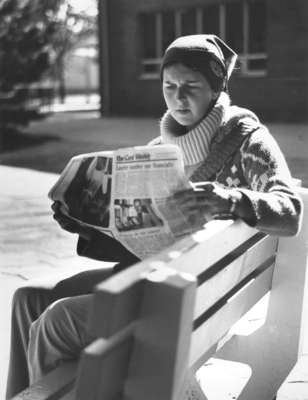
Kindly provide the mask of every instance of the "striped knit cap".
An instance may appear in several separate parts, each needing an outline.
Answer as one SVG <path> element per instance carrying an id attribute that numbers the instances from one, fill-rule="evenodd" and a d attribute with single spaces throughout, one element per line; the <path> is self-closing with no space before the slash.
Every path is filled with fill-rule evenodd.
<path id="1" fill-rule="evenodd" d="M 191 131 L 186 132 L 184 127 L 177 123 L 168 110 L 161 119 L 160 127 L 161 141 L 165 144 L 177 144 L 181 149 L 183 154 L 185 166 L 195 165 L 203 161 L 208 156 L 211 140 L 224 119 L 225 114 L 230 102 L 228 95 L 224 92 L 222 92 L 209 114 L 195 127 Z"/>

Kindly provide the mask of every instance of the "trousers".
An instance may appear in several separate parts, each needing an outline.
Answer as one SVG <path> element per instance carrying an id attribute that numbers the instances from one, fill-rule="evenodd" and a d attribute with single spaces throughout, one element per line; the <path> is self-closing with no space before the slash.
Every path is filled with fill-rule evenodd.
<path id="1" fill-rule="evenodd" d="M 92 229 L 90 241 L 79 237 L 76 251 L 79 255 L 110 263 L 115 263 L 113 267 L 84 271 L 64 279 L 57 277 L 36 281 L 17 289 L 13 297 L 11 320 L 11 337 L 10 354 L 6 393 L 6 399 L 10 399 L 60 364 L 65 360 L 78 358 L 80 352 L 92 339 L 87 331 L 87 318 L 92 296 L 93 287 L 113 274 L 117 273 L 139 261 L 137 257 L 126 249 L 121 243 L 107 235 Z"/>
<path id="2" fill-rule="evenodd" d="M 6 392 L 6 398 L 9 399 L 36 381 L 65 360 L 77 358 L 83 347 L 88 344 L 91 339 L 86 330 L 88 311 L 91 300 L 93 286 L 108 277 L 115 271 L 111 268 L 85 271 L 60 281 L 55 279 L 40 280 L 19 288 L 15 292 L 12 303 L 10 356 Z"/>
<path id="3" fill-rule="evenodd" d="M 79 358 L 81 351 L 95 339 L 87 331 L 89 311 L 93 294 L 85 295 L 60 299 L 47 308 L 39 318 L 31 324 L 29 336 L 29 341 L 27 355 L 27 362 L 29 377 L 29 383 L 32 384 L 38 381 L 49 372 L 65 361 L 72 360 Z"/>

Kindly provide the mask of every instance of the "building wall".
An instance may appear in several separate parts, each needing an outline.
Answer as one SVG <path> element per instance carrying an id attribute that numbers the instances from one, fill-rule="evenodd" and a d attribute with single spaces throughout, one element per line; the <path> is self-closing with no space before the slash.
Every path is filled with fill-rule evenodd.
<path id="1" fill-rule="evenodd" d="M 261 79 L 243 78 L 234 81 L 234 96 L 238 102 L 244 102 L 260 112 L 262 117 L 268 120 L 280 120 L 289 121 L 308 120 L 308 7 L 308 3 L 304 0 L 268 0 L 268 19 L 267 45 L 268 53 L 268 71 L 267 76 Z"/>
<path id="2" fill-rule="evenodd" d="M 304 0 L 267 0 L 267 37 L 268 67 L 266 76 L 254 77 L 234 75 L 230 83 L 230 91 L 234 102 L 252 109 L 258 113 L 261 118 L 266 120 L 297 121 L 308 120 L 308 2 Z M 216 0 L 103 0 L 108 1 L 109 71 L 110 103 L 109 108 L 112 115 L 127 115 L 160 116 L 165 108 L 158 79 L 140 79 L 140 39 L 140 34 L 137 19 L 140 12 L 192 6 L 198 6 L 212 3 Z M 226 0 L 230 2 L 237 0 Z"/>

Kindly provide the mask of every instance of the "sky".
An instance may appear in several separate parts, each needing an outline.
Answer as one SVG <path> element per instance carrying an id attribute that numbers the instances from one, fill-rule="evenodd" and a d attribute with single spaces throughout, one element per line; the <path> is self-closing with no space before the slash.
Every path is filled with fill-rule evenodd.
<path id="1" fill-rule="evenodd" d="M 96 15 L 97 13 L 97 0 L 69 0 L 70 3 L 74 8 L 77 12 L 80 11 L 85 11 L 90 14 L 92 15 Z"/>

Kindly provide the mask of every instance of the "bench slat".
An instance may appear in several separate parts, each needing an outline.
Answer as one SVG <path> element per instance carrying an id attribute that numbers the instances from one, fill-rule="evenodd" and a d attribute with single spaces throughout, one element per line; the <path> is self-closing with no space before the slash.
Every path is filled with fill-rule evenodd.
<path id="1" fill-rule="evenodd" d="M 216 228 L 210 222 L 208 228 L 191 235 L 187 240 L 194 240 L 195 242 L 190 248 L 185 251 L 183 251 L 180 258 L 175 258 L 168 262 L 168 267 L 176 269 L 177 271 L 188 272 L 195 276 L 199 275 L 205 271 L 211 266 L 231 252 L 236 248 L 259 232 L 240 221 L 236 221 L 227 226 L 219 225 L 220 228 L 224 227 L 225 228 L 212 232 L 210 236 L 211 227 Z M 223 221 L 212 221 L 213 224 L 225 222 Z M 173 247 L 170 247 L 168 252 L 172 254 Z M 183 246 L 185 243 L 185 238 L 183 241 Z M 160 259 L 160 255 L 158 255 L 157 259 Z"/>
<path id="2" fill-rule="evenodd" d="M 201 366 L 203 358 L 199 356 L 210 349 L 225 335 L 235 322 L 239 320 L 250 308 L 270 290 L 274 266 L 272 265 L 255 278 L 233 297 L 218 310 L 205 322 L 197 329 L 193 332 L 192 337 L 189 365 L 196 367 L 196 364 Z M 209 355 L 207 352 L 207 358 Z"/>
<path id="3" fill-rule="evenodd" d="M 222 297 L 236 285 L 264 262 L 273 257 L 276 253 L 278 239 L 274 237 L 266 237 L 248 250 L 241 256 L 231 263 L 226 265 L 221 271 L 218 265 L 218 272 L 200 286 L 198 288 L 195 308 L 194 317 L 196 318 L 215 303 L 218 299 Z"/>
<path id="4" fill-rule="evenodd" d="M 62 400 L 64 395 L 68 392 L 72 390 L 75 381 L 77 370 L 77 362 L 68 362 L 49 373 L 44 378 L 23 391 L 14 397 L 12 400 Z"/>

